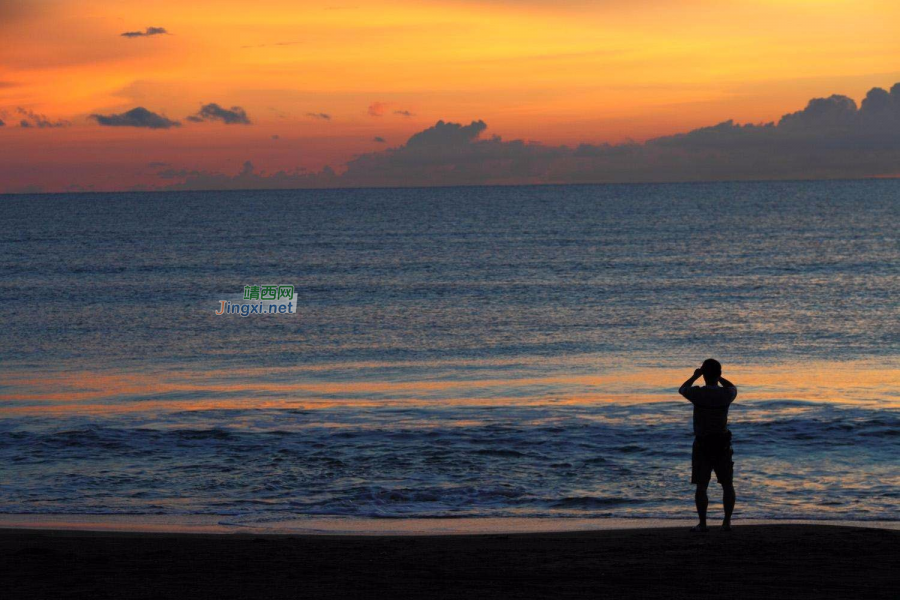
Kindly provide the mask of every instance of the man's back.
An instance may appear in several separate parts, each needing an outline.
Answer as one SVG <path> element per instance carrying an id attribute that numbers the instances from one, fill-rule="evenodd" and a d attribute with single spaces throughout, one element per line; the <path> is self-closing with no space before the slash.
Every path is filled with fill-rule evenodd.
<path id="1" fill-rule="evenodd" d="M 729 405 L 735 400 L 737 393 L 736 387 L 720 387 L 716 385 L 707 385 L 705 386 L 681 386 L 680 393 L 693 404 L 693 427 L 695 436 L 702 437 L 713 434 L 723 434 L 727 432 L 727 422 Z"/>

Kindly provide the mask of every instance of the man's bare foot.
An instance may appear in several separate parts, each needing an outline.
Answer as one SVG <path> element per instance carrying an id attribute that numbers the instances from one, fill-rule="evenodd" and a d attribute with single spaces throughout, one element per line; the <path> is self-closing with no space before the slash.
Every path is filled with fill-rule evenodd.
<path id="1" fill-rule="evenodd" d="M 698 533 L 704 533 L 709 531 L 709 528 L 704 524 L 698 524 L 690 529 L 691 532 Z"/>
<path id="2" fill-rule="evenodd" d="M 724 531 L 730 531 L 732 530 L 731 526 L 730 521 L 723 521 L 721 530 Z"/>

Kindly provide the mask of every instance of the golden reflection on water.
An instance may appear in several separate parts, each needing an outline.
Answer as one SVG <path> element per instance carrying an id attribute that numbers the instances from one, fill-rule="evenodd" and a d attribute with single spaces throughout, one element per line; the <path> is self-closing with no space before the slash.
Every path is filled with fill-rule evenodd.
<path id="1" fill-rule="evenodd" d="M 677 387 L 692 373 L 692 369 L 644 368 L 634 370 L 599 368 L 596 374 L 583 374 L 591 359 L 582 358 L 571 361 L 575 374 L 559 374 L 560 368 L 548 376 L 521 376 L 476 378 L 462 370 L 450 371 L 458 378 L 461 372 L 471 377 L 462 379 L 440 378 L 413 380 L 389 380 L 377 370 L 399 366 L 393 363 L 357 363 L 323 366 L 202 371 L 165 370 L 143 371 L 87 370 L 59 372 L 11 372 L 2 376 L 3 392 L 0 396 L 4 414 L 159 412 L 191 410 L 273 408 L 308 410 L 341 407 L 369 408 L 442 404 L 446 406 L 522 406 L 552 404 L 580 405 L 605 402 L 634 403 L 678 400 Z M 795 364 L 726 366 L 725 375 L 740 388 L 739 401 L 792 400 L 874 405 L 880 408 L 900 408 L 900 366 L 893 362 L 854 361 L 850 362 L 811 362 Z M 483 373 L 500 363 L 476 363 Z M 454 365 L 434 363 L 435 370 Z"/>

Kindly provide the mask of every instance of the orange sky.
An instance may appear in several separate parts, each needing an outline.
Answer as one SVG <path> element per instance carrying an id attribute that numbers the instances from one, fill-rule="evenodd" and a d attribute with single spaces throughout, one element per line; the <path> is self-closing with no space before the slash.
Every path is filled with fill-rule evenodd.
<path id="1" fill-rule="evenodd" d="M 293 0 L 236 1 L 0 0 L 0 107 L 1 190 L 34 184 L 60 190 L 70 183 L 112 190 L 154 181 L 152 163 L 235 172 L 246 159 L 266 170 L 338 166 L 353 155 L 395 145 L 440 119 L 462 122 L 483 118 L 492 134 L 556 144 L 646 139 L 732 118 L 740 122 L 770 121 L 787 112 L 801 109 L 809 98 L 841 92 L 858 100 L 873 86 L 889 86 L 900 79 L 900 2 L 884 0 L 489 0 L 308 2 Z M 88 115 L 124 112 L 138 105 L 183 122 L 183 127 L 166 130 L 98 126 Z M 184 122 L 184 118 L 209 102 L 245 108 L 253 125 Z M 18 127 L 19 107 L 70 126 L 44 129 Z M 126 38 L 120 33 L 162 26 L 171 34 Z M 381 102 L 381 116 L 370 115 L 369 106 Z M 330 120 L 312 118 L 308 113 L 328 113 Z"/>

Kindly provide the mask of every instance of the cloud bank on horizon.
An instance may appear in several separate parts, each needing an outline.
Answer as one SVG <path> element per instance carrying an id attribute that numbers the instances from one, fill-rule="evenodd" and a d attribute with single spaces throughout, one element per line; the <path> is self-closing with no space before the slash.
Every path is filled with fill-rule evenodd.
<path id="1" fill-rule="evenodd" d="M 846 178 L 900 176 L 900 82 L 890 89 L 872 88 L 859 107 L 853 99 L 839 95 L 812 99 L 803 110 L 783 115 L 778 122 L 740 125 L 731 120 L 685 133 L 655 138 L 642 143 L 565 145 L 551 146 L 519 140 L 505 141 L 500 136 L 482 137 L 488 125 L 479 119 L 467 125 L 442 121 L 410 137 L 404 145 L 360 155 L 347 162 L 341 174 L 328 166 L 319 173 L 279 171 L 268 175 L 256 172 L 249 160 L 237 175 L 205 171 L 168 170 L 159 174 L 164 184 L 159 189 L 181 190 L 220 189 L 276 189 L 330 187 L 386 187 L 558 183 L 599 183 Z"/>

